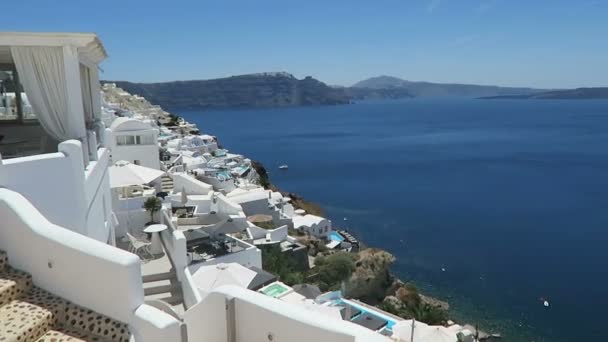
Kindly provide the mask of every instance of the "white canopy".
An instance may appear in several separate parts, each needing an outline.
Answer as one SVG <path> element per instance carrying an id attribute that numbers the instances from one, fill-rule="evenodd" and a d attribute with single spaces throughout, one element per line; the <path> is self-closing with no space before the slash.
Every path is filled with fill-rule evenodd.
<path id="1" fill-rule="evenodd" d="M 119 161 L 109 168 L 110 188 L 116 188 L 134 185 L 140 185 L 149 183 L 161 177 L 164 173 L 163 171 L 132 164 L 126 161 Z"/>
<path id="2" fill-rule="evenodd" d="M 237 263 L 230 263 L 226 264 L 222 263 L 216 265 L 206 266 L 202 266 L 195 271 L 192 276 L 197 287 L 203 290 L 208 291 L 223 285 L 236 285 L 245 288 L 247 288 L 256 275 L 257 273 Z"/>
<path id="3" fill-rule="evenodd" d="M 413 342 L 457 342 L 458 340 L 456 334 L 452 331 L 442 326 L 431 326 L 423 336 L 420 340 Z"/>
<path id="4" fill-rule="evenodd" d="M 431 328 L 425 323 L 417 321 L 409 320 L 404 320 L 402 321 L 398 321 L 392 328 L 393 332 L 393 336 L 398 338 L 402 342 L 421 342 L 425 341 L 424 336 L 429 333 Z M 412 327 L 414 330 L 413 341 L 412 340 Z"/>

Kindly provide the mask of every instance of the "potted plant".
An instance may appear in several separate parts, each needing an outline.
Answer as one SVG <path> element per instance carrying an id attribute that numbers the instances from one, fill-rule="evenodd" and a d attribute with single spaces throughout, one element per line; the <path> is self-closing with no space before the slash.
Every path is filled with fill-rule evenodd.
<path id="1" fill-rule="evenodd" d="M 145 201 L 143 205 L 143 208 L 150 213 L 151 217 L 150 224 L 154 223 L 154 213 L 159 211 L 162 207 L 162 203 L 161 200 L 157 197 L 150 197 L 145 200 Z"/>

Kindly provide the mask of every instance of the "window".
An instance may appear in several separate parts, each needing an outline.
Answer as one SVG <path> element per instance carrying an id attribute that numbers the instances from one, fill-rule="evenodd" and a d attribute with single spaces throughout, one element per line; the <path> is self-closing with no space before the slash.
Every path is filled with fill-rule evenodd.
<path id="1" fill-rule="evenodd" d="M 116 137 L 117 143 L 117 145 L 134 145 L 135 140 L 134 136 L 130 136 L 126 135 L 124 136 L 118 136 Z"/>
<path id="2" fill-rule="evenodd" d="M 31 122 L 36 120 L 36 116 L 33 110 L 30 102 L 19 81 L 17 73 L 13 65 L 0 65 L 0 122 Z"/>
<path id="3" fill-rule="evenodd" d="M 139 136 L 140 140 L 140 144 L 145 145 L 152 145 L 156 143 L 153 135 L 149 134 L 145 135 Z"/>
<path id="4" fill-rule="evenodd" d="M 117 141 L 117 145 L 151 145 L 155 144 L 155 140 L 153 135 L 136 135 L 135 136 L 131 135 L 118 136 L 116 137 Z"/>
<path id="5" fill-rule="evenodd" d="M 133 164 L 137 165 L 141 165 L 141 164 L 140 160 L 134 160 Z"/>

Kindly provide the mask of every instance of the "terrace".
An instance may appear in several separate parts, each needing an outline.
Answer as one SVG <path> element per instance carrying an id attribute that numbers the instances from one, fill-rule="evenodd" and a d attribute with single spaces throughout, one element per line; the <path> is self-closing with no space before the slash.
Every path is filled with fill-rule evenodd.
<path id="1" fill-rule="evenodd" d="M 108 189 L 108 172 L 109 152 L 105 147 L 106 128 L 103 123 L 99 87 L 98 65 L 106 56 L 105 51 L 95 34 L 18 33 L 10 32 L 0 34 L 0 172 L 2 176 L 0 186 L 17 191 L 33 202 L 41 212 L 55 223 L 72 230 L 105 242 L 113 242 L 113 226 L 111 222 L 111 200 Z M 52 181 L 43 175 L 53 175 Z M 60 193 L 62 201 L 56 200 Z"/>

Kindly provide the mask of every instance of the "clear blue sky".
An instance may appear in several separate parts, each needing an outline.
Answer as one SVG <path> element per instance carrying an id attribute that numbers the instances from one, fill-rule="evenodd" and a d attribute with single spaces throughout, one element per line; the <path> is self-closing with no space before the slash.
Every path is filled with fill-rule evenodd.
<path id="1" fill-rule="evenodd" d="M 608 86 L 608 0 L 303 0 L 295 0 L 137 1 L 9 0 L 2 3 L 0 31 L 62 31 L 95 32 L 100 36 L 111 57 L 103 65 L 103 78 L 146 82 L 191 79 L 202 79 L 265 71 L 287 71 L 299 77 L 311 75 L 330 84 L 347 85 L 368 77 L 386 74 L 412 80 L 545 87 Z"/>

